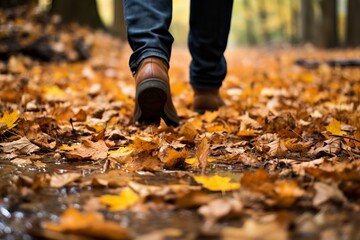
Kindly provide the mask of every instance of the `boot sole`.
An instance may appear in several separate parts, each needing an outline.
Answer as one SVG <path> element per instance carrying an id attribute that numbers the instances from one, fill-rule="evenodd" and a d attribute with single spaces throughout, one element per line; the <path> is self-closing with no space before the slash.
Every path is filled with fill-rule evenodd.
<path id="1" fill-rule="evenodd" d="M 162 117 L 167 125 L 178 126 L 179 124 L 179 119 L 175 112 L 174 114 L 170 109 L 171 96 L 167 85 L 161 80 L 157 79 L 149 79 L 145 80 L 138 85 L 136 90 L 135 103 L 138 105 L 134 114 L 134 120 L 139 122 L 159 124 Z"/>

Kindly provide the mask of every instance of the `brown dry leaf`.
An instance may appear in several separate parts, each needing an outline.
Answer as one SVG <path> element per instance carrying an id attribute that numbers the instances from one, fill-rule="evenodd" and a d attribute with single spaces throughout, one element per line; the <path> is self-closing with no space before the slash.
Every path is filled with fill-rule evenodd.
<path id="1" fill-rule="evenodd" d="M 306 150 L 310 147 L 311 143 L 306 143 L 300 142 L 296 139 L 294 138 L 290 138 L 292 139 L 287 139 L 284 144 L 287 149 L 293 152 L 301 152 Z"/>
<path id="2" fill-rule="evenodd" d="M 176 199 L 176 206 L 179 208 L 193 208 L 201 206 L 207 204 L 212 200 L 216 197 L 215 196 L 204 192 L 202 191 L 192 191 L 187 194 Z"/>
<path id="3" fill-rule="evenodd" d="M 266 145 L 267 146 L 270 148 L 268 152 L 270 156 L 283 156 L 287 150 L 287 149 L 283 141 L 279 138 L 275 140 Z"/>
<path id="4" fill-rule="evenodd" d="M 44 228 L 51 231 L 70 233 L 94 238 L 109 239 L 128 239 L 131 237 L 131 233 L 126 229 L 115 222 L 105 220 L 102 214 L 97 212 L 89 212 L 81 213 L 77 210 L 73 208 L 68 208 L 63 214 L 60 218 L 59 224 L 55 224 L 50 222 L 45 222 L 43 225 Z"/>
<path id="5" fill-rule="evenodd" d="M 196 157 L 200 164 L 201 171 L 203 175 L 204 175 L 208 162 L 208 157 L 209 153 L 210 145 L 208 142 L 208 139 L 205 137 L 203 137 L 201 141 L 196 150 Z"/>
<path id="6" fill-rule="evenodd" d="M 277 204 L 283 206 L 288 207 L 293 205 L 296 200 L 300 197 L 304 195 L 304 190 L 300 188 L 296 182 L 295 181 L 283 180 L 279 180 L 275 182 L 275 191 L 277 194 L 276 198 L 277 202 Z"/>
<path id="7" fill-rule="evenodd" d="M 35 145 L 29 141 L 26 137 L 23 137 L 15 141 L 6 143 L 0 143 L 0 145 L 2 148 L 1 150 L 6 153 L 28 154 L 38 151 L 41 149 L 36 145 Z"/>
<path id="8" fill-rule="evenodd" d="M 161 161 L 164 163 L 164 167 L 167 169 L 171 169 L 174 168 L 184 162 L 184 161 L 189 154 L 184 147 L 180 152 L 172 148 L 169 148 L 171 149 L 167 152 L 166 157 Z"/>
<path id="9" fill-rule="evenodd" d="M 218 220 L 224 218 L 224 217 L 228 217 L 240 214 L 243 208 L 243 204 L 241 203 L 239 199 L 227 198 L 221 198 L 213 200 L 211 202 L 206 205 L 201 206 L 198 210 L 198 213 L 204 217 L 205 221 L 204 228 L 207 229 L 211 228 Z"/>
<path id="10" fill-rule="evenodd" d="M 241 228 L 229 227 L 225 227 L 221 232 L 221 239 L 226 240 L 236 240 L 240 239 L 249 240 L 256 240 L 260 239 L 273 240 L 288 240 L 288 234 L 286 229 L 278 223 L 274 221 L 275 222 L 267 222 L 263 223 L 263 222 L 259 223 L 252 219 L 247 219 Z"/>
<path id="11" fill-rule="evenodd" d="M 180 134 L 185 137 L 186 140 L 189 141 L 194 142 L 194 140 L 197 134 L 198 134 L 197 129 L 194 123 L 195 122 L 187 122 L 181 126 L 179 133 Z"/>
<path id="12" fill-rule="evenodd" d="M 144 151 L 137 155 L 129 162 L 124 165 L 123 168 L 124 169 L 132 171 L 158 171 L 162 169 L 163 165 L 159 158 L 155 156 L 151 156 L 148 152 Z"/>
<path id="13" fill-rule="evenodd" d="M 194 191 L 198 191 L 201 189 L 199 186 L 195 186 L 179 184 L 161 185 L 163 186 L 148 185 L 137 183 L 132 181 L 127 185 L 144 198 L 151 196 L 163 197 L 166 199 L 172 199 L 180 197 L 182 197 L 187 194 Z"/>
<path id="14" fill-rule="evenodd" d="M 10 161 L 12 164 L 18 165 L 22 166 L 20 165 L 27 165 L 32 164 L 32 161 L 30 159 L 16 158 Z"/>
<path id="15" fill-rule="evenodd" d="M 212 112 L 208 111 L 206 111 L 202 116 L 202 118 L 206 121 L 204 122 L 211 123 L 219 116 L 219 112 L 217 111 Z"/>
<path id="16" fill-rule="evenodd" d="M 62 174 L 56 174 L 51 176 L 50 185 L 50 187 L 59 188 L 63 187 L 80 179 L 82 175 L 78 173 L 66 173 Z"/>
<path id="17" fill-rule="evenodd" d="M 180 239 L 180 237 L 182 237 L 184 233 L 183 234 L 182 230 L 175 228 L 166 228 L 164 229 L 158 230 L 136 237 L 136 240 L 157 240 L 176 239 Z"/>
<path id="18" fill-rule="evenodd" d="M 148 151 L 157 149 L 159 146 L 159 139 L 155 137 L 146 137 L 136 136 L 134 140 L 134 143 L 132 147 L 133 149 L 141 151 Z"/>
<path id="19" fill-rule="evenodd" d="M 245 125 L 246 128 L 259 129 L 263 127 L 259 124 L 260 123 L 250 117 L 248 112 L 245 113 L 245 114 L 238 118 L 240 119 L 242 124 Z"/>
<path id="20" fill-rule="evenodd" d="M 344 195 L 339 189 L 338 187 L 334 185 L 330 185 L 320 182 L 316 182 L 314 185 L 315 191 L 316 189 L 316 194 L 313 200 L 313 204 L 315 207 L 319 207 L 321 205 L 330 201 L 339 202 L 337 203 L 347 204 L 348 202 L 347 198 Z"/>
<path id="21" fill-rule="evenodd" d="M 97 142 L 93 142 L 88 140 L 84 140 L 81 145 L 81 146 L 72 151 L 68 152 L 65 153 L 66 157 L 72 159 L 76 159 L 95 160 L 93 161 L 104 159 L 107 157 L 108 152 L 108 148 L 103 140 L 101 140 Z"/>

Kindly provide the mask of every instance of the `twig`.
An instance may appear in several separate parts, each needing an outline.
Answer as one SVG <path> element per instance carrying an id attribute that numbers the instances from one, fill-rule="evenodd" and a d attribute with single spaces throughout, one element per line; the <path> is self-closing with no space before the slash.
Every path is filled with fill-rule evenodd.
<path id="1" fill-rule="evenodd" d="M 329 134 L 329 136 L 339 137 L 342 138 L 346 138 L 360 143 L 360 140 L 358 140 L 354 138 L 347 136 L 338 135 L 334 134 Z"/>

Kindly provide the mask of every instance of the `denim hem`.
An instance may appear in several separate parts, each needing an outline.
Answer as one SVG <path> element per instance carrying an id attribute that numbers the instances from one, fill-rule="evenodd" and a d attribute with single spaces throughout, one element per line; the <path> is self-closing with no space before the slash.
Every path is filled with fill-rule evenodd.
<path id="1" fill-rule="evenodd" d="M 133 74 L 135 74 L 136 71 L 140 64 L 145 58 L 152 57 L 157 57 L 163 59 L 169 66 L 169 57 L 165 54 L 157 49 L 153 48 L 148 48 L 140 55 L 135 59 L 133 60 L 132 58 L 130 61 L 130 68 Z"/>
<path id="2" fill-rule="evenodd" d="M 222 85 L 222 81 L 224 80 L 220 80 L 212 82 L 211 82 L 207 80 L 201 80 L 197 81 L 195 80 L 191 80 L 190 83 L 193 89 L 202 90 L 213 90 L 220 89 Z"/>

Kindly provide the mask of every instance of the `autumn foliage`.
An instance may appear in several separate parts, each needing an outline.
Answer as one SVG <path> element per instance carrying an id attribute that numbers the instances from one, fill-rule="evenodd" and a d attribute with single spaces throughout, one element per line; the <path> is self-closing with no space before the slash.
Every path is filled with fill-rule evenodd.
<path id="1" fill-rule="evenodd" d="M 90 33 L 93 41 L 91 58 L 84 62 L 42 62 L 25 55 L 13 55 L 6 61 L 0 63 L 0 153 L 1 169 L 12 167 L 17 171 L 1 174 L 7 183 L 0 186 L 2 199 L 11 192 L 25 201 L 37 201 L 33 196 L 49 189 L 72 189 L 89 194 L 78 201 L 69 193 L 65 202 L 66 209 L 51 209 L 60 217 L 55 222 L 45 219 L 37 219 L 40 231 L 31 234 L 46 236 L 52 231 L 112 239 L 156 236 L 182 239 L 188 236 L 210 236 L 228 239 L 260 239 L 263 235 L 273 239 L 286 239 L 291 236 L 311 235 L 336 234 L 331 226 L 337 225 L 335 230 L 359 236 L 359 230 L 354 228 L 359 221 L 360 174 L 360 68 L 330 67 L 324 64 L 312 70 L 294 65 L 297 58 L 307 58 L 321 62 L 326 59 L 360 57 L 360 50 L 325 52 L 309 48 L 276 50 L 229 48 L 227 54 L 229 71 L 221 93 L 227 105 L 218 111 L 198 115 L 191 110 L 193 96 L 188 81 L 189 54 L 182 48 L 174 48 L 170 73 L 173 99 L 182 121 L 178 128 L 169 127 L 163 122 L 158 126 L 143 126 L 132 122 L 135 87 L 128 65 L 129 47 L 102 33 Z M 160 225 L 144 221 L 151 227 L 144 228 L 125 225 L 119 220 L 130 214 L 135 219 L 142 213 L 147 217 L 164 212 L 179 214 L 188 208 L 197 223 L 192 226 Z M 334 216 L 330 221 L 323 218 Z M 64 38 L 72 38 L 65 33 Z"/>

